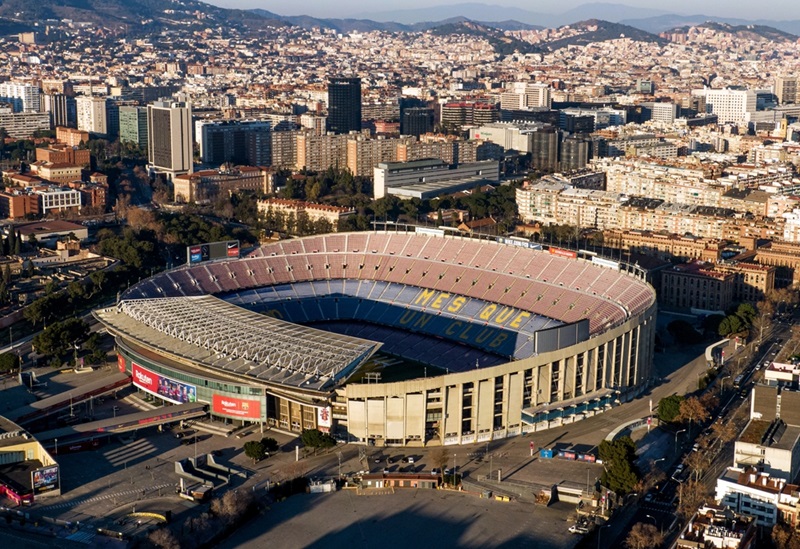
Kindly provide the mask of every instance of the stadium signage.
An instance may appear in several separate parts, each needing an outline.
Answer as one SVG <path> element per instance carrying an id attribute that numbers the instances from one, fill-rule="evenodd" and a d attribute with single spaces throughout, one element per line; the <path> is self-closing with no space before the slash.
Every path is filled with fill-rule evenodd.
<path id="1" fill-rule="evenodd" d="M 59 489 L 59 465 L 53 465 L 31 471 L 31 479 L 34 496 L 47 492 Z"/>
<path id="2" fill-rule="evenodd" d="M 471 300 L 467 297 L 429 289 L 422 289 L 414 299 L 413 304 L 422 307 L 454 313 L 458 313 Z M 531 318 L 531 313 L 514 308 L 490 303 L 486 303 L 478 314 L 478 319 L 515 329 L 520 328 L 525 320 Z"/>
<path id="3" fill-rule="evenodd" d="M 204 262 L 224 259 L 237 258 L 240 256 L 240 244 L 238 240 L 232 241 L 224 241 L 198 244 L 187 247 L 187 262 L 191 265 L 199 264 Z"/>
<path id="4" fill-rule="evenodd" d="M 322 407 L 317 409 L 317 426 L 320 431 L 325 432 L 329 432 L 332 425 L 331 412 L 331 407 Z"/>
<path id="5" fill-rule="evenodd" d="M 135 363 L 132 363 L 132 375 L 134 385 L 152 394 L 170 402 L 177 404 L 196 402 L 196 387 L 191 385 L 176 381 L 148 370 Z"/>
<path id="6" fill-rule="evenodd" d="M 577 253 L 573 251 L 558 248 L 550 247 L 549 252 L 550 254 L 559 256 L 564 257 L 573 258 L 577 258 Z"/>
<path id="7" fill-rule="evenodd" d="M 212 409 L 213 413 L 243 418 L 259 419 L 261 415 L 260 410 L 260 401 L 234 398 L 215 394 L 212 398 Z"/>
<path id="8" fill-rule="evenodd" d="M 120 372 L 122 373 L 126 373 L 126 362 L 124 357 L 120 354 L 118 354 L 118 367 Z"/>

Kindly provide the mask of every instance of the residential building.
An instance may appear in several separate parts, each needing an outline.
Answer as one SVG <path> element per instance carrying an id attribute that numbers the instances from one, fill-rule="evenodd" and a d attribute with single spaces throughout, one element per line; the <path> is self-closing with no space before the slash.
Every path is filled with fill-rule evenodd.
<path id="1" fill-rule="evenodd" d="M 299 200 L 274 199 L 258 200 L 258 210 L 261 214 L 266 215 L 270 212 L 275 213 L 280 212 L 286 215 L 293 214 L 296 220 L 300 215 L 307 215 L 310 223 L 315 223 L 322 220 L 327 221 L 331 226 L 334 231 L 338 231 L 339 221 L 356 214 L 355 209 L 312 203 Z"/>
<path id="2" fill-rule="evenodd" d="M 97 136 L 104 137 L 108 136 L 108 128 L 106 106 L 106 97 L 81 96 L 76 98 L 77 128 Z"/>
<path id="3" fill-rule="evenodd" d="M 677 549 L 704 549 L 713 547 L 715 549 L 748 549 L 757 547 L 758 543 L 756 522 L 750 517 L 735 513 L 729 507 L 705 504 L 700 507 L 681 533 L 673 546 Z"/>
<path id="4" fill-rule="evenodd" d="M 182 203 L 190 203 L 195 202 L 202 203 L 212 201 L 218 196 L 243 191 L 250 191 L 260 194 L 268 194 L 274 192 L 274 172 L 263 167 L 243 166 L 221 168 L 217 170 L 202 170 L 187 174 L 176 175 L 173 179 L 175 202 Z"/>
<path id="5" fill-rule="evenodd" d="M 41 110 L 41 89 L 37 86 L 26 83 L 2 82 L 0 85 L 0 103 L 7 103 L 11 105 L 14 113 L 39 113 Z"/>
<path id="6" fill-rule="evenodd" d="M 693 262 L 685 264 L 676 265 L 661 272 L 661 287 L 658 295 L 660 303 L 664 306 L 675 309 L 715 312 L 722 312 L 726 310 L 734 303 L 733 290 L 734 274 L 715 271 L 712 265 L 700 262 Z"/>
<path id="7" fill-rule="evenodd" d="M 200 149 L 200 155 L 204 164 L 211 166 L 219 166 L 226 163 L 254 166 L 265 166 L 270 165 L 272 160 L 271 143 L 271 125 L 270 121 L 252 120 L 215 120 L 211 121 L 198 121 L 196 125 L 196 136 Z"/>
<path id="8" fill-rule="evenodd" d="M 768 90 L 750 89 L 746 90 L 724 89 L 714 89 L 707 88 L 700 90 L 691 90 L 692 97 L 703 97 L 706 113 L 718 115 L 719 123 L 733 123 L 739 125 L 746 125 L 749 120 L 748 113 L 755 113 L 757 109 L 758 97 L 759 93 L 772 93 Z"/>
<path id="9" fill-rule="evenodd" d="M 79 147 L 83 142 L 84 146 L 89 140 L 89 136 L 88 132 L 73 128 L 63 127 L 58 127 L 56 127 L 56 140 L 70 147 Z"/>
<path id="10" fill-rule="evenodd" d="M 69 146 L 57 143 L 42 147 L 36 147 L 36 161 L 40 162 L 68 164 L 87 167 L 91 164 L 90 150 L 86 149 L 82 149 L 76 146 Z"/>
<path id="11" fill-rule="evenodd" d="M 798 92 L 798 80 L 797 76 L 784 76 L 775 76 L 775 94 L 779 104 L 785 104 L 800 103 Z"/>
<path id="12" fill-rule="evenodd" d="M 9 137 L 19 139 L 30 138 L 38 131 L 48 131 L 51 129 L 50 122 L 50 116 L 48 113 L 30 112 L 21 112 L 17 113 L 5 112 L 0 111 L 0 127 L 5 129 Z"/>

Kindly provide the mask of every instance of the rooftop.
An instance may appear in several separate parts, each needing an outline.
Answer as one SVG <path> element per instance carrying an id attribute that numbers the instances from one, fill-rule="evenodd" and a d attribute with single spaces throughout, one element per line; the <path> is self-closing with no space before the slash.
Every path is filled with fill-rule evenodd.
<path id="1" fill-rule="evenodd" d="M 178 297 L 121 301 L 117 307 L 94 311 L 97 318 L 112 331 L 118 330 L 147 345 L 162 349 L 187 360 L 222 372 L 283 384 L 318 390 L 345 377 L 380 348 L 380 343 L 301 326 L 249 311 L 208 295 L 196 297 Z"/>

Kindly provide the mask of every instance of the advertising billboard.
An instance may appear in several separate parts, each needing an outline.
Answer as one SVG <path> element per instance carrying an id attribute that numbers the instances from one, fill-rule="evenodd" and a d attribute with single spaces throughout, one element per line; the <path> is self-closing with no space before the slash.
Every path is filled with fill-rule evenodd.
<path id="1" fill-rule="evenodd" d="M 219 414 L 241 418 L 260 419 L 261 414 L 260 405 L 260 401 L 256 400 L 250 400 L 235 398 L 214 394 L 212 398 L 212 412 Z"/>
<path id="2" fill-rule="evenodd" d="M 146 369 L 135 363 L 132 363 L 132 376 L 134 385 L 148 392 L 175 404 L 190 403 L 196 402 L 196 387 L 188 384 L 177 381 L 171 379 Z"/>
<path id="3" fill-rule="evenodd" d="M 323 432 L 329 432 L 332 425 L 331 414 L 331 407 L 323 407 L 317 409 L 317 425 L 319 430 Z"/>
<path id="4" fill-rule="evenodd" d="M 561 248 L 550 247 L 549 252 L 550 254 L 559 256 L 564 257 L 573 258 L 577 258 L 577 253 L 574 251 L 561 249 Z"/>
<path id="5" fill-rule="evenodd" d="M 31 472 L 33 492 L 34 496 L 47 492 L 59 489 L 59 466 L 57 465 L 50 466 L 37 469 Z"/>
<path id="6" fill-rule="evenodd" d="M 120 372 L 122 373 L 126 373 L 126 362 L 124 357 L 120 354 L 118 354 L 118 367 Z"/>
<path id="7" fill-rule="evenodd" d="M 233 258 L 238 258 L 240 254 L 240 244 L 238 240 L 224 241 L 209 243 L 205 243 L 187 246 L 187 262 L 192 265 L 208 261 Z"/>

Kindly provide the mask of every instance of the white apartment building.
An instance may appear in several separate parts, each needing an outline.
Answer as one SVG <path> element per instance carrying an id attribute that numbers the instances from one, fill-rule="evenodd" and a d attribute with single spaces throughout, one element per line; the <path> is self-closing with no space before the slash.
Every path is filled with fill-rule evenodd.
<path id="1" fill-rule="evenodd" d="M 108 132 L 106 106 L 106 98 L 102 97 L 84 96 L 76 97 L 77 124 L 79 129 L 94 134 L 105 136 Z"/>
<path id="2" fill-rule="evenodd" d="M 717 480 L 715 494 L 715 499 L 719 504 L 729 507 L 736 513 L 754 518 L 758 525 L 772 527 L 777 521 L 782 492 L 787 483 L 784 479 L 772 478 L 766 473 L 759 473 L 754 469 L 750 468 L 746 469 L 730 467 Z"/>
<path id="3" fill-rule="evenodd" d="M 750 90 L 714 89 L 705 88 L 700 90 L 692 90 L 691 95 L 695 97 L 704 97 L 707 113 L 718 115 L 719 123 L 725 123 L 746 124 L 749 120 L 747 114 L 757 112 L 757 97 L 759 93 L 770 93 L 770 90 L 748 89 Z"/>
<path id="4" fill-rule="evenodd" d="M 549 109 L 551 105 L 551 98 L 550 87 L 545 84 L 541 84 L 526 82 L 515 82 L 507 85 L 505 92 L 501 93 L 500 100 L 500 108 L 506 110 L 522 110 L 538 108 L 545 108 Z"/>
<path id="5" fill-rule="evenodd" d="M 533 149 L 533 133 L 544 126 L 541 124 L 521 124 L 505 122 L 498 122 L 470 128 L 470 139 L 488 141 L 501 146 L 506 150 L 513 150 L 525 153 L 530 153 Z"/>
<path id="6" fill-rule="evenodd" d="M 523 221 L 528 222 L 538 221 L 543 224 L 557 224 L 558 202 L 559 194 L 567 189 L 572 188 L 567 183 L 540 181 L 516 190 L 516 200 L 518 212 Z"/>
<path id="7" fill-rule="evenodd" d="M 0 83 L 0 103 L 11 103 L 14 113 L 36 113 L 40 112 L 41 96 L 41 90 L 38 86 L 34 86 L 30 84 L 25 84 L 10 82 Z"/>
<path id="8" fill-rule="evenodd" d="M 73 208 L 79 209 L 81 206 L 81 192 L 75 189 L 52 187 L 48 188 L 35 191 L 40 198 L 41 209 L 41 213 L 46 216 L 51 211 L 61 211 Z"/>

